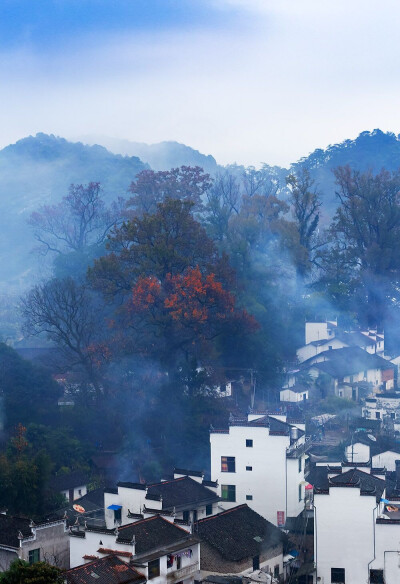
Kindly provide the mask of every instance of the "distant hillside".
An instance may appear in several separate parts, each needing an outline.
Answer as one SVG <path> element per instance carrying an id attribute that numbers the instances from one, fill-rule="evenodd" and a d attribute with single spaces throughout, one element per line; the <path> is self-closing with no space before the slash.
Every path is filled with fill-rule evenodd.
<path id="1" fill-rule="evenodd" d="M 335 195 L 335 181 L 332 169 L 342 166 L 348 165 L 352 168 L 363 171 L 370 169 L 374 172 L 378 172 L 383 168 L 394 170 L 400 167 L 400 137 L 390 132 L 385 133 L 378 129 L 371 132 L 362 132 L 355 140 L 346 140 L 341 143 L 329 146 L 325 150 L 317 149 L 308 156 L 301 159 L 291 166 L 293 170 L 302 165 L 309 168 L 322 193 L 326 215 L 332 215 L 337 207 L 337 199 Z"/>
<path id="2" fill-rule="evenodd" d="M 0 233 L 0 281 L 18 285 L 30 279 L 34 261 L 30 251 L 34 244 L 31 233 L 26 224 L 26 219 L 40 204 L 59 201 L 66 194 L 71 183 L 81 184 L 96 181 L 102 184 L 106 200 L 112 200 L 120 196 L 125 196 L 129 185 L 139 171 L 149 167 L 136 157 L 125 157 L 110 153 L 102 146 L 87 146 L 80 143 L 72 143 L 62 138 L 44 134 L 38 134 L 18 141 L 0 151 L 0 210 L 2 226 Z"/>
<path id="3" fill-rule="evenodd" d="M 80 139 L 87 144 L 100 144 L 105 147 L 113 153 L 131 156 L 137 156 L 142 160 L 149 164 L 152 169 L 157 170 L 168 170 L 175 167 L 186 166 L 200 166 L 207 172 L 214 175 L 218 169 L 217 163 L 213 156 L 209 155 L 205 155 L 190 147 L 174 141 L 166 141 L 154 144 L 148 144 L 113 138 L 105 136 L 84 136 Z"/>

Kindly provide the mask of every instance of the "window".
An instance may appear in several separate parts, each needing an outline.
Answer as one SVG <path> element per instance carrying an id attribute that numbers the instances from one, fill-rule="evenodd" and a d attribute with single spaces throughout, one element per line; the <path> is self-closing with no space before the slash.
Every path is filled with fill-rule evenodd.
<path id="1" fill-rule="evenodd" d="M 391 419 L 395 419 L 395 414 L 393 411 L 390 415 L 391 417 Z"/>
<path id="2" fill-rule="evenodd" d="M 253 447 L 253 440 L 251 439 L 246 439 L 246 447 Z"/>
<path id="3" fill-rule="evenodd" d="M 193 522 L 196 522 L 198 517 L 197 510 L 193 510 L 192 513 Z"/>
<path id="4" fill-rule="evenodd" d="M 370 583 L 373 584 L 384 584 L 383 570 L 371 569 L 370 572 Z"/>
<path id="5" fill-rule="evenodd" d="M 29 551 L 28 560 L 29 560 L 29 564 L 33 564 L 40 561 L 40 548 L 38 548 Z"/>
<path id="6" fill-rule="evenodd" d="M 246 466 L 246 471 L 252 471 L 252 466 Z"/>
<path id="7" fill-rule="evenodd" d="M 222 500 L 230 502 L 235 502 L 236 500 L 236 489 L 235 485 L 221 485 L 221 494 Z"/>
<path id="8" fill-rule="evenodd" d="M 331 583 L 334 584 L 345 584 L 345 569 L 343 568 L 331 568 Z"/>
<path id="9" fill-rule="evenodd" d="M 298 472 L 301 472 L 302 470 L 302 460 L 301 455 L 298 460 Z"/>
<path id="10" fill-rule="evenodd" d="M 183 521 L 188 522 L 189 522 L 189 511 L 187 510 L 185 511 L 183 511 Z"/>
<path id="11" fill-rule="evenodd" d="M 253 556 L 253 571 L 261 569 L 260 568 L 259 556 L 255 556 L 254 558 Z"/>
<path id="12" fill-rule="evenodd" d="M 376 412 L 376 419 L 380 419 L 380 414 L 381 416 L 380 412 Z"/>
<path id="13" fill-rule="evenodd" d="M 206 506 L 206 514 L 207 516 L 212 515 L 212 504 L 210 504 Z"/>
<path id="14" fill-rule="evenodd" d="M 235 457 L 230 457 L 222 456 L 221 459 L 221 472 L 235 472 Z"/>
<path id="15" fill-rule="evenodd" d="M 298 494 L 299 502 L 302 501 L 302 487 L 303 486 L 299 485 L 298 490 Z"/>
<path id="16" fill-rule="evenodd" d="M 121 508 L 119 509 L 115 509 L 114 512 L 114 523 L 116 524 L 120 524 L 122 519 L 122 517 Z"/>
<path id="17" fill-rule="evenodd" d="M 246 500 L 253 500 L 253 496 L 251 495 L 246 495 Z"/>
<path id="18" fill-rule="evenodd" d="M 279 579 L 279 564 L 274 566 L 274 577 L 275 579 Z"/>
<path id="19" fill-rule="evenodd" d="M 80 488 L 78 491 L 79 496 L 83 495 L 82 494 L 82 490 Z"/>
<path id="20" fill-rule="evenodd" d="M 177 556 L 176 560 L 177 564 L 176 566 L 177 570 L 180 570 L 181 568 L 181 556 Z"/>
<path id="21" fill-rule="evenodd" d="M 149 580 L 159 576 L 160 574 L 160 561 L 161 560 L 158 559 L 151 561 L 148 562 L 148 578 Z"/>

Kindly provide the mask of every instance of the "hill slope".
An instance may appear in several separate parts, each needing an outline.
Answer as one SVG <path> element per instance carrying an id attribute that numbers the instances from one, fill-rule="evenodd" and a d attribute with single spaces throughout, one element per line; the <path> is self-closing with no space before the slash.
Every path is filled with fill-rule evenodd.
<path id="1" fill-rule="evenodd" d="M 126 140 L 117 139 L 105 136 L 87 136 L 81 138 L 83 142 L 90 144 L 100 144 L 115 154 L 119 154 L 131 156 L 137 156 L 142 160 L 146 162 L 155 170 L 168 170 L 175 167 L 186 166 L 200 166 L 207 172 L 214 175 L 218 169 L 217 163 L 213 156 L 209 155 L 205 155 L 190 147 L 174 141 L 166 141 L 155 144 L 148 144 Z"/>
<path id="2" fill-rule="evenodd" d="M 22 139 L 0 151 L 0 212 L 1 216 L 0 245 L 0 281 L 18 285 L 31 276 L 33 258 L 30 251 L 34 244 L 31 233 L 25 221 L 40 204 L 59 201 L 66 194 L 71 183 L 87 183 L 91 181 L 101 182 L 106 200 L 110 201 L 120 196 L 125 196 L 128 186 L 138 172 L 149 167 L 136 157 L 125 157 L 110 153 L 102 146 L 86 146 L 80 143 L 73 143 L 52 135 L 39 134 Z"/>

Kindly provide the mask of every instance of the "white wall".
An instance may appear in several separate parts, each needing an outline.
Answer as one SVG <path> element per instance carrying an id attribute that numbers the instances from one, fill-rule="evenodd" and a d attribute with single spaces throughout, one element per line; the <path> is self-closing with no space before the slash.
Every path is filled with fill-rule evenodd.
<path id="1" fill-rule="evenodd" d="M 295 392 L 290 390 L 290 388 L 285 388 L 280 391 L 280 401 L 286 401 L 294 403 L 299 403 L 304 401 L 308 399 L 308 390 L 306 390 L 302 392 Z"/>
<path id="2" fill-rule="evenodd" d="M 376 524 L 376 558 L 371 565 L 371 569 L 384 569 L 384 578 L 385 584 L 398 584 L 400 580 L 400 524 L 387 522 L 383 524 Z"/>
<path id="3" fill-rule="evenodd" d="M 220 433 L 216 432 L 210 434 L 211 449 L 211 474 L 218 482 L 221 494 L 221 485 L 236 485 L 236 502 L 221 501 L 220 507 L 226 509 L 231 508 L 239 504 L 246 503 L 258 513 L 276 525 L 277 521 L 277 511 L 283 511 L 286 516 L 297 516 L 304 507 L 303 501 L 298 502 L 298 487 L 300 482 L 304 480 L 304 458 L 301 472 L 295 471 L 298 459 L 286 459 L 286 449 L 290 443 L 289 436 L 269 436 L 269 429 L 265 427 L 243 426 L 230 426 L 229 433 Z M 221 456 L 235 457 L 235 472 L 221 472 Z M 246 447 L 246 439 L 253 439 L 253 447 Z M 252 496 L 252 500 L 246 499 L 246 495 Z M 251 467 L 251 471 L 245 469 Z M 286 501 L 286 490 L 288 494 Z"/>
<path id="4" fill-rule="evenodd" d="M 331 583 L 331 568 L 344 568 L 346 584 L 367 584 L 369 575 L 368 570 L 368 564 L 374 557 L 374 519 L 378 513 L 373 509 L 377 506 L 375 496 L 360 495 L 360 489 L 352 487 L 330 487 L 329 494 L 314 494 L 315 514 L 315 553 L 317 565 L 317 575 L 326 584 Z"/>
<path id="5" fill-rule="evenodd" d="M 390 451 L 386 451 L 376 455 L 372 457 L 372 466 L 376 468 L 381 468 L 385 467 L 389 471 L 396 471 L 396 466 L 395 461 L 400 459 L 400 454 L 395 452 Z"/>
<path id="6" fill-rule="evenodd" d="M 305 322 L 305 344 L 307 345 L 312 342 L 329 338 L 334 335 L 328 333 L 328 322 Z"/>
<path id="7" fill-rule="evenodd" d="M 368 462 L 370 459 L 370 447 L 367 445 L 356 441 L 353 445 L 349 445 L 345 447 L 345 456 L 347 461 L 356 463 L 361 462 Z"/>

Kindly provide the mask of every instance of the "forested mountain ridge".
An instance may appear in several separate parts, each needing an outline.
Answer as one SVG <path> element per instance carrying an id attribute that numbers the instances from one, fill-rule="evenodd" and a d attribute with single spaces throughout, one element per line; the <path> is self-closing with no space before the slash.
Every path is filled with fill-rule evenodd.
<path id="1" fill-rule="evenodd" d="M 302 158 L 291 166 L 291 169 L 296 171 L 299 167 L 304 166 L 309 170 L 318 187 L 324 207 L 325 214 L 332 216 L 337 208 L 337 199 L 335 195 L 335 178 L 332 170 L 338 167 L 349 165 L 352 169 L 363 171 L 370 170 L 375 174 L 383 168 L 393 171 L 400 167 L 400 135 L 375 129 L 371 132 L 365 130 L 354 140 L 347 139 L 340 143 L 329 146 L 325 149 L 317 149 L 307 156 Z"/>
<path id="2" fill-rule="evenodd" d="M 106 136 L 84 136 L 80 138 L 83 142 L 91 145 L 100 144 L 105 147 L 111 152 L 127 156 L 137 156 L 142 160 L 150 165 L 153 170 L 168 170 L 173 167 L 188 166 L 201 166 L 207 173 L 214 174 L 221 168 L 212 155 L 205 155 L 189 146 L 175 141 L 165 141 L 153 144 L 149 144 L 113 138 Z"/>
<path id="3" fill-rule="evenodd" d="M 58 202 L 67 192 L 72 183 L 79 184 L 93 181 L 101 183 L 105 201 L 111 201 L 120 196 L 126 196 L 128 187 L 137 173 L 149 167 L 136 157 L 125 157 L 111 153 L 101 146 L 87 146 L 80 143 L 72 143 L 60 137 L 41 133 L 20 140 L 0 151 L 0 210 L 2 221 L 0 233 L 0 282 L 19 286 L 31 278 L 32 259 L 31 250 L 34 245 L 33 235 L 27 225 L 28 216 L 42 204 Z"/>
<path id="4" fill-rule="evenodd" d="M 97 145 L 90 146 L 71 142 L 63 138 L 41 133 L 22 139 L 0 151 L 0 209 L 2 220 L 2 228 L 0 234 L 0 282 L 8 288 L 11 283 L 20 288 L 31 276 L 33 257 L 30 252 L 35 243 L 26 222 L 31 212 L 41 205 L 58 201 L 67 194 L 70 183 L 85 184 L 93 181 L 102 183 L 104 201 L 109 202 L 120 196 L 127 197 L 127 191 L 131 182 L 139 172 L 153 165 L 156 170 L 165 170 L 183 165 L 200 165 L 209 173 L 229 172 L 238 177 L 245 171 L 245 167 L 234 165 L 225 168 L 218 165 L 213 157 L 204 155 L 189 147 L 175 142 L 165 142 L 151 146 L 122 140 L 126 147 L 138 148 L 146 159 L 146 163 L 136 156 L 124 156 L 112 153 L 103 146 Z M 274 181 L 278 181 L 283 197 L 285 188 L 285 176 L 303 166 L 307 167 L 321 195 L 323 216 L 333 216 L 337 206 L 333 169 L 347 164 L 355 169 L 364 170 L 369 168 L 377 172 L 383 167 L 390 170 L 400 167 L 400 138 L 394 134 L 375 130 L 371 132 L 362 132 L 355 140 L 347 140 L 323 149 L 318 149 L 291 165 L 289 169 L 265 166 L 266 172 L 272 173 Z"/>

